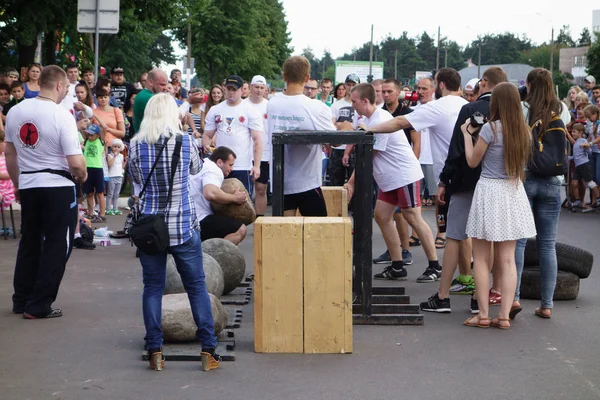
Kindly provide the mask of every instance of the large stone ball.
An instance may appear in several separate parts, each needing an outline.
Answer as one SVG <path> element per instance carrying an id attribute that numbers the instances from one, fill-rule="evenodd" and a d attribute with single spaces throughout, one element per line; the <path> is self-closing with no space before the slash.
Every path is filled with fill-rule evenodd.
<path id="1" fill-rule="evenodd" d="M 194 341 L 196 338 L 196 333 L 197 327 L 194 321 L 187 294 L 184 293 L 180 294 L 171 294 L 163 296 L 162 301 L 162 327 L 164 340 L 167 342 L 181 342 Z M 228 315 L 227 311 L 218 299 L 213 295 L 209 293 L 214 323 L 215 335 L 219 334 L 227 325 Z"/>
<path id="2" fill-rule="evenodd" d="M 207 291 L 219 298 L 222 296 L 224 288 L 224 279 L 223 272 L 218 262 L 214 258 L 207 254 L 203 253 L 203 267 L 205 274 L 205 279 Z M 170 294 L 185 293 L 185 290 L 179 273 L 178 273 L 174 259 L 172 255 L 168 255 L 167 260 L 166 283 L 164 293 L 165 295 Z"/>
<path id="3" fill-rule="evenodd" d="M 238 247 L 230 241 L 224 239 L 214 238 L 202 242 L 202 251 L 211 256 L 219 263 L 223 272 L 224 280 L 224 289 L 223 294 L 226 294 L 237 288 L 244 277 L 246 268 L 244 256 Z"/>
<path id="4" fill-rule="evenodd" d="M 256 213 L 249 195 L 241 181 L 236 178 L 229 178 L 224 180 L 221 188 L 225 193 L 232 194 L 237 190 L 246 192 L 247 201 L 242 204 L 224 204 L 212 203 L 212 208 L 216 215 L 226 216 L 237 220 L 247 225 L 252 224 L 256 219 Z"/>

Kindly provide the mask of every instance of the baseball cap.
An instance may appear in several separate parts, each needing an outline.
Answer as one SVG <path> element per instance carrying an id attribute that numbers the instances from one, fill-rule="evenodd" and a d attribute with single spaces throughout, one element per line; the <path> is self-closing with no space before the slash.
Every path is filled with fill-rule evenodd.
<path id="1" fill-rule="evenodd" d="M 243 79 L 240 77 L 236 75 L 230 75 L 225 81 L 225 87 L 232 86 L 236 89 L 240 89 L 243 85 Z"/>
<path id="2" fill-rule="evenodd" d="M 85 130 L 85 132 L 91 135 L 93 135 L 100 134 L 101 130 L 101 129 L 98 125 L 94 124 L 90 124 Z"/>
<path id="3" fill-rule="evenodd" d="M 472 78 L 466 84 L 464 89 L 468 91 L 473 91 L 479 81 L 479 79 L 477 78 Z"/>
<path id="4" fill-rule="evenodd" d="M 251 86 L 252 85 L 258 84 L 267 85 L 266 79 L 261 75 L 256 75 L 252 78 L 251 82 Z"/>
<path id="5" fill-rule="evenodd" d="M 358 75 L 354 73 L 352 73 L 346 76 L 345 82 L 350 81 L 352 81 L 358 84 L 359 82 L 360 84 L 360 79 Z"/>
<path id="6" fill-rule="evenodd" d="M 588 75 L 584 80 L 591 83 L 596 83 L 596 78 L 594 76 L 590 75 Z"/>
<path id="7" fill-rule="evenodd" d="M 123 68 L 119 66 L 117 66 L 112 68 L 110 73 L 113 74 L 119 74 L 124 72 Z"/>

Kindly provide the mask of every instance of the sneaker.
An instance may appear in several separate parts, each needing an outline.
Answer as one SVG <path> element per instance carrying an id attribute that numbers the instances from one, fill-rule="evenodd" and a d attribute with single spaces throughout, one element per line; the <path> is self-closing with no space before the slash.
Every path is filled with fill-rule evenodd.
<path id="1" fill-rule="evenodd" d="M 48 314 L 42 315 L 34 315 L 27 313 L 23 313 L 23 315 L 22 315 L 24 319 L 38 319 L 55 318 L 62 317 L 63 314 L 61 309 L 52 309 Z"/>
<path id="2" fill-rule="evenodd" d="M 501 303 L 501 293 L 498 292 L 493 289 L 490 289 L 489 294 L 489 304 L 492 305 L 500 305 Z"/>
<path id="3" fill-rule="evenodd" d="M 80 249 L 92 250 L 96 248 L 95 244 L 89 241 L 84 240 L 82 237 L 79 237 L 74 239 L 73 244 L 74 247 Z"/>
<path id="4" fill-rule="evenodd" d="M 575 208 L 581 208 L 582 205 L 580 200 L 576 200 L 576 201 L 572 203 L 572 207 Z"/>
<path id="5" fill-rule="evenodd" d="M 378 257 L 374 259 L 373 258 L 373 263 L 376 264 L 383 264 L 392 262 L 391 257 L 388 249 L 385 252 Z"/>
<path id="6" fill-rule="evenodd" d="M 113 210 L 108 209 L 105 214 L 108 215 L 115 215 Z"/>
<path id="7" fill-rule="evenodd" d="M 471 314 L 478 314 L 479 312 L 479 310 L 478 303 L 476 299 L 472 294 L 470 301 L 470 310 Z"/>
<path id="8" fill-rule="evenodd" d="M 437 292 L 429 298 L 427 302 L 420 303 L 420 307 L 422 311 L 434 312 L 441 313 L 451 313 L 450 300 L 449 298 L 444 299 L 440 299 Z"/>
<path id="9" fill-rule="evenodd" d="M 467 279 L 461 279 L 461 276 L 457 276 L 451 283 L 450 294 L 473 295 L 475 290 L 475 282 L 472 276 L 468 276 Z"/>
<path id="10" fill-rule="evenodd" d="M 407 278 L 407 272 L 405 268 L 402 268 L 398 270 L 397 269 L 393 269 L 391 265 L 383 269 L 382 273 L 376 274 L 374 276 L 375 279 L 399 280 L 406 280 Z"/>
<path id="11" fill-rule="evenodd" d="M 402 253 L 402 260 L 404 265 L 409 265 L 413 264 L 412 254 L 407 250 L 403 250 Z"/>
<path id="12" fill-rule="evenodd" d="M 207 371 L 218 368 L 220 364 L 221 358 L 218 354 L 214 353 L 215 354 L 211 354 L 207 352 L 201 352 L 201 358 L 202 368 L 201 366 L 202 371 Z"/>
<path id="13" fill-rule="evenodd" d="M 119 209 L 115 209 L 114 211 L 113 209 L 114 215 L 122 215 L 122 213 Z"/>
<path id="14" fill-rule="evenodd" d="M 423 283 L 434 282 L 440 280 L 441 276 L 441 269 L 436 269 L 433 267 L 427 267 L 423 274 L 419 277 L 417 278 L 417 282 L 419 283 Z"/>
<path id="15" fill-rule="evenodd" d="M 596 209 L 592 207 L 584 207 L 586 208 L 582 208 L 582 213 L 588 213 L 596 211 Z"/>

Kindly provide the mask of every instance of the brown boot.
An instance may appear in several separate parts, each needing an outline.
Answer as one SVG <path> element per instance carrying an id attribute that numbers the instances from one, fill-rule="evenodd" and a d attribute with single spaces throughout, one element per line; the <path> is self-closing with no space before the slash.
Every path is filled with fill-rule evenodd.
<path id="1" fill-rule="evenodd" d="M 150 369 L 157 371 L 161 371 L 164 367 L 164 365 L 165 359 L 161 350 L 157 350 L 159 351 L 149 352 L 149 365 Z"/>
<path id="2" fill-rule="evenodd" d="M 207 371 L 218 368 L 220 364 L 221 358 L 219 355 L 215 354 L 214 355 L 207 352 L 201 352 L 202 371 Z"/>

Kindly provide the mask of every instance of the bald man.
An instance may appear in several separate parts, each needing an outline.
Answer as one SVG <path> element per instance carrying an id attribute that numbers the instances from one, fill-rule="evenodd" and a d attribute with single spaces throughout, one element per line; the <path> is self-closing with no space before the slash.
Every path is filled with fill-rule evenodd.
<path id="1" fill-rule="evenodd" d="M 150 98 L 155 94 L 167 91 L 167 86 L 169 82 L 167 74 L 162 70 L 154 67 L 148 74 L 145 89 L 140 92 L 135 99 L 133 110 L 134 116 L 133 122 L 134 128 L 134 133 L 138 132 L 142 121 L 146 105 Z"/>

